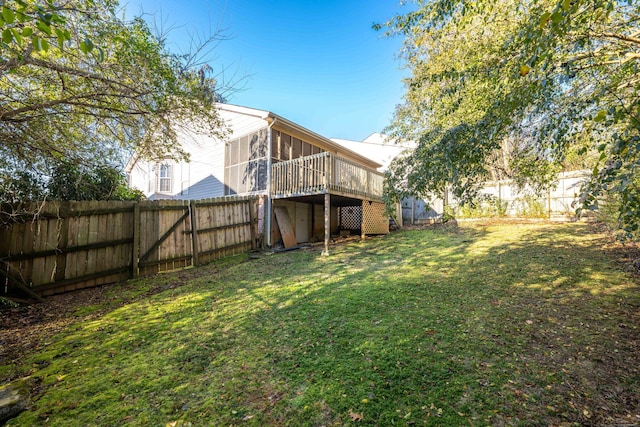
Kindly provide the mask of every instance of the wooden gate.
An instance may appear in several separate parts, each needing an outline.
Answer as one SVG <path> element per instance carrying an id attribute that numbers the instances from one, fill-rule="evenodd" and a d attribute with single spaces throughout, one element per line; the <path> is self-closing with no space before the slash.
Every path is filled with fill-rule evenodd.
<path id="1" fill-rule="evenodd" d="M 141 202 L 134 210 L 134 222 L 140 228 L 133 233 L 137 236 L 137 247 L 134 247 L 134 254 L 139 253 L 138 258 L 133 260 L 133 277 L 152 275 L 159 272 L 174 270 L 192 265 L 191 221 L 188 201 L 172 201 Z"/>

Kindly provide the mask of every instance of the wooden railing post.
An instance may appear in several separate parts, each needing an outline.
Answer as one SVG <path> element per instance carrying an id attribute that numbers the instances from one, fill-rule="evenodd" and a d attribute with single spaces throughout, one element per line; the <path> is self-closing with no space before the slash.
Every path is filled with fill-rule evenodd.
<path id="1" fill-rule="evenodd" d="M 331 153 L 327 153 L 327 155 L 325 159 L 326 161 L 326 186 L 325 184 L 326 191 L 330 191 L 332 187 L 333 181 L 333 156 Z"/>
<path id="2" fill-rule="evenodd" d="M 366 181 L 365 194 L 369 196 L 372 193 L 371 188 L 371 183 L 372 175 L 370 171 L 366 171 Z"/>

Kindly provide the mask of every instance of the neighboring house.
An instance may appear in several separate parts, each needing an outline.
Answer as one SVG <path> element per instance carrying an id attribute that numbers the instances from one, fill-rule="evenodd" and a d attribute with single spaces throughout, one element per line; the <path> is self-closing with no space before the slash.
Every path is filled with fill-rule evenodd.
<path id="1" fill-rule="evenodd" d="M 580 188 L 588 175 L 588 171 L 561 172 L 556 182 L 544 195 L 534 195 L 532 189 L 527 187 L 519 188 L 510 180 L 484 182 L 478 190 L 480 195 L 491 198 L 493 206 L 500 206 L 500 214 L 514 217 L 530 215 L 536 212 L 545 212 L 550 218 L 557 219 L 575 218 L 575 210 L 572 206 L 580 192 Z M 404 224 L 413 224 L 438 221 L 442 216 L 447 205 L 454 211 L 460 208 L 459 203 L 449 189 L 446 194 L 440 193 L 433 193 L 423 197 L 407 197 L 400 201 L 402 212 L 399 216 Z M 381 164 L 380 172 L 387 170 L 391 161 L 404 151 L 413 149 L 416 145 L 409 142 L 397 143 L 383 134 L 374 133 L 362 141 L 356 141 L 340 139 L 331 139 L 336 143 L 367 157 Z"/>
<path id="2" fill-rule="evenodd" d="M 333 141 L 351 150 L 366 156 L 374 160 L 382 165 L 379 171 L 383 172 L 387 170 L 392 160 L 405 151 L 414 149 L 416 144 L 411 142 L 397 142 L 384 134 L 374 133 L 362 141 L 355 141 L 342 139 L 332 138 Z M 425 198 L 407 197 L 400 201 L 401 211 L 397 213 L 396 218 L 400 223 L 414 224 L 417 219 L 422 220 L 431 220 L 441 217 L 443 212 L 443 199 L 432 195 L 432 198 Z"/>
<path id="3" fill-rule="evenodd" d="M 357 141 L 334 138 L 330 139 L 340 145 L 375 161 L 381 164 L 380 171 L 385 171 L 393 159 L 403 152 L 414 148 L 415 144 L 407 142 L 397 143 L 384 134 L 378 133 L 373 133 L 362 141 Z"/>
<path id="4" fill-rule="evenodd" d="M 287 248 L 293 244 L 324 239 L 327 250 L 330 234 L 342 229 L 365 234 L 380 234 L 388 232 L 388 221 L 382 201 L 383 175 L 376 170 L 383 165 L 272 112 L 227 104 L 217 104 L 218 111 L 230 130 L 229 136 L 223 140 L 186 132 L 180 138 L 183 150 L 190 154 L 189 162 L 162 161 L 148 162 L 133 156 L 126 168 L 130 185 L 143 191 L 151 199 L 199 199 L 235 195 L 255 195 L 261 198 L 261 207 L 259 228 L 263 233 L 264 241 L 269 247 L 282 240 Z"/>

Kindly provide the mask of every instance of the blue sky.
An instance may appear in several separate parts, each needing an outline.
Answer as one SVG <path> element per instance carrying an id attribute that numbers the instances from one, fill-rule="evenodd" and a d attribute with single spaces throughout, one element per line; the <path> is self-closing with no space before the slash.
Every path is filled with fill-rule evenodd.
<path id="1" fill-rule="evenodd" d="M 397 14 L 406 13 L 408 8 L 400 6 L 399 0 L 319 0 L 315 1 L 275 0 L 201 0 L 182 2 L 171 0 L 131 0 L 121 3 L 130 15 L 145 12 L 150 20 L 161 22 L 164 28 L 173 27 L 169 35 L 169 48 L 174 51 L 187 49 L 193 34 L 206 34 L 218 28 L 224 29 L 231 38 L 221 43 L 215 50 L 215 60 L 210 63 L 217 70 L 227 68 L 226 76 L 245 75 L 249 77 L 238 86 L 245 88 L 229 96 L 230 103 L 272 111 L 326 137 L 362 140 L 372 133 L 382 131 L 390 122 L 396 104 L 400 103 L 403 91 L 401 63 L 397 56 L 402 40 L 385 38 L 371 28 L 373 23 L 382 22 Z"/>

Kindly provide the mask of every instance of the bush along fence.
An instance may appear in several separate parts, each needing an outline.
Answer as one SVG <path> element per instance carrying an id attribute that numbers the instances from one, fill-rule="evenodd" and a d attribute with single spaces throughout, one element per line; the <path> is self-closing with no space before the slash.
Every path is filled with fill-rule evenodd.
<path id="1" fill-rule="evenodd" d="M 194 201 L 173 200 L 134 202 L 103 201 L 97 202 L 50 202 L 21 209 L 38 213 L 24 218 L 0 229 L 0 296 L 22 298 L 40 299 L 44 296 L 140 277 L 199 264 L 229 255 L 248 252 L 256 247 L 258 228 L 257 215 L 258 197 L 225 197 Z"/>
<path id="2" fill-rule="evenodd" d="M 512 182 L 507 180 L 499 181 L 487 181 L 480 189 L 476 207 L 463 206 L 457 201 L 451 191 L 447 191 L 446 196 L 436 195 L 426 198 L 409 198 L 402 200 L 402 216 L 405 224 L 410 224 L 433 221 L 442 217 L 446 210 L 457 218 L 492 217 L 547 218 L 556 220 L 571 219 L 575 218 L 575 209 L 572 204 L 579 194 L 582 183 L 588 178 L 588 171 L 561 172 L 556 182 L 543 194 L 537 194 L 529 187 L 519 188 Z"/>

